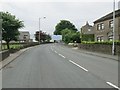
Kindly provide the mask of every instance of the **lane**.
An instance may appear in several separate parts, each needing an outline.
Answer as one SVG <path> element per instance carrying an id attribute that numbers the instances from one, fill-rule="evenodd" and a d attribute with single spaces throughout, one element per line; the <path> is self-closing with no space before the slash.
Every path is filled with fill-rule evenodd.
<path id="1" fill-rule="evenodd" d="M 113 88 L 113 87 L 109 85 L 103 80 L 99 77 L 88 72 L 86 72 L 82 69 L 71 63 L 67 59 L 60 56 L 59 54 L 63 55 L 60 53 L 56 53 L 54 52 L 54 48 L 51 48 L 52 44 L 47 44 L 49 45 L 43 45 L 30 49 L 29 50 L 25 52 L 10 64 L 6 67 L 4 68 L 2 72 L 3 84 L 3 88 Z"/>
<path id="2" fill-rule="evenodd" d="M 96 75 L 107 82 L 110 82 L 117 86 L 118 86 L 118 61 L 112 60 L 105 58 L 94 56 L 82 53 L 81 54 L 79 50 L 75 50 L 64 46 L 59 44 L 54 44 L 53 46 L 53 50 L 54 49 L 58 52 L 64 55 L 66 58 L 70 59 L 80 65 L 89 70 L 92 74 Z"/>

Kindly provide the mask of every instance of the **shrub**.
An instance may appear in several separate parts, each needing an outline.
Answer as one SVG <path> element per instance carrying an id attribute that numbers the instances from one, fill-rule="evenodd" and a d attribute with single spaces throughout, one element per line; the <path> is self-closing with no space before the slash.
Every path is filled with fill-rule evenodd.
<path id="1" fill-rule="evenodd" d="M 83 41 L 80 43 L 85 44 L 101 44 L 108 45 L 112 45 L 114 43 L 112 41 L 108 41 L 100 42 L 93 42 Z M 115 45 L 120 45 L 120 41 L 115 41 Z"/>

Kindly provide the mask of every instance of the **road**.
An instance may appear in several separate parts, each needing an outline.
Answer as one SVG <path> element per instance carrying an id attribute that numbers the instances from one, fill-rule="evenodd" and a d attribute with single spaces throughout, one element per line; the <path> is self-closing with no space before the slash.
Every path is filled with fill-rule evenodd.
<path id="1" fill-rule="evenodd" d="M 77 50 L 72 49 L 59 44 L 47 44 L 43 45 L 37 46 L 26 51 L 17 58 L 11 63 L 4 68 L 2 72 L 2 84 L 3 88 L 118 88 L 118 62 L 114 60 L 110 60 L 106 58 L 99 57 L 81 53 Z"/>

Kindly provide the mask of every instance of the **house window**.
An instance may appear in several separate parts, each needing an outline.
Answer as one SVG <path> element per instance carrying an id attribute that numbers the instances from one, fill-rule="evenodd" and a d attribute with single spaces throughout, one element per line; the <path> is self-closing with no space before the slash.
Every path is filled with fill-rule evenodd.
<path id="1" fill-rule="evenodd" d="M 113 28 L 113 21 L 112 19 L 109 23 L 109 27 L 112 28 Z"/>
<path id="2" fill-rule="evenodd" d="M 101 28 L 103 31 L 104 27 L 104 24 L 102 22 L 101 24 Z"/>
<path id="3" fill-rule="evenodd" d="M 100 30 L 101 29 L 101 25 L 99 23 L 97 26 L 97 30 Z"/>
<path id="4" fill-rule="evenodd" d="M 103 30 L 104 28 L 104 23 L 99 24 L 97 26 L 97 30 Z"/>
<path id="5" fill-rule="evenodd" d="M 101 42 L 105 41 L 103 40 L 103 36 L 98 36 L 97 39 L 98 43 L 99 42 L 103 41 Z"/>
<path id="6" fill-rule="evenodd" d="M 108 35 L 108 40 L 111 41 L 113 40 L 113 32 L 109 32 Z"/>
<path id="7" fill-rule="evenodd" d="M 88 30 L 89 31 L 91 31 L 90 27 Z"/>
<path id="8" fill-rule="evenodd" d="M 112 35 L 108 37 L 109 42 L 110 41 L 113 41 L 113 36 Z"/>

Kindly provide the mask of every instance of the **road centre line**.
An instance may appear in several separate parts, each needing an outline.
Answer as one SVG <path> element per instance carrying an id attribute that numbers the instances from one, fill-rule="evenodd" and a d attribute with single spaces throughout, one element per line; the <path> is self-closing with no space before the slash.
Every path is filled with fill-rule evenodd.
<path id="1" fill-rule="evenodd" d="M 88 70 L 76 63 L 71 60 L 68 61 L 75 65 L 79 67 L 85 71 L 88 72 Z"/>
<path id="2" fill-rule="evenodd" d="M 56 53 L 57 53 L 57 51 L 53 51 Z"/>
<path id="3" fill-rule="evenodd" d="M 52 52 L 53 50 L 52 45 L 51 47 Z"/>
<path id="4" fill-rule="evenodd" d="M 107 84 L 119 90 L 120 90 L 120 88 L 110 82 L 106 82 Z"/>
<path id="5" fill-rule="evenodd" d="M 64 58 L 67 58 L 61 54 L 58 55 Z"/>

